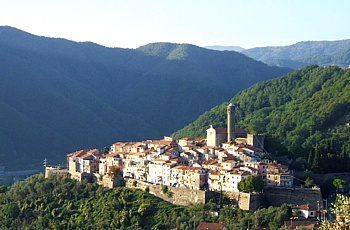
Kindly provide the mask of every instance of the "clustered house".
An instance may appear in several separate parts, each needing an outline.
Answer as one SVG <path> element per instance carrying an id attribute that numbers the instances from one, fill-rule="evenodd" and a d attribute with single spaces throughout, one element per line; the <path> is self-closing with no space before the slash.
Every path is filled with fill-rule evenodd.
<path id="1" fill-rule="evenodd" d="M 132 178 L 150 183 L 190 189 L 204 189 L 214 191 L 229 191 L 238 192 L 238 183 L 250 175 L 259 175 L 267 186 L 276 186 L 291 187 L 293 183 L 293 176 L 286 166 L 273 162 L 260 160 L 264 147 L 264 136 L 260 134 L 248 134 L 245 130 L 235 127 L 235 107 L 232 103 L 227 106 L 227 128 L 215 128 L 211 126 L 207 130 L 207 138 L 187 138 L 175 139 L 171 137 L 166 137 L 162 140 L 150 140 L 139 142 L 117 142 L 112 145 L 108 152 L 101 152 L 97 149 L 76 151 L 67 155 L 68 170 L 72 177 L 78 180 L 85 178 L 92 179 L 105 186 L 110 187 L 119 186 L 118 178 Z"/>

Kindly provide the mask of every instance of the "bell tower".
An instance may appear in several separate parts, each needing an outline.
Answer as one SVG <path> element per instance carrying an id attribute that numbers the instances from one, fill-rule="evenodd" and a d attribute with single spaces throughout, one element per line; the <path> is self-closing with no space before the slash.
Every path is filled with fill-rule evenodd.
<path id="1" fill-rule="evenodd" d="M 227 132 L 228 142 L 236 140 L 235 139 L 235 105 L 231 103 L 230 103 L 227 108 Z"/>

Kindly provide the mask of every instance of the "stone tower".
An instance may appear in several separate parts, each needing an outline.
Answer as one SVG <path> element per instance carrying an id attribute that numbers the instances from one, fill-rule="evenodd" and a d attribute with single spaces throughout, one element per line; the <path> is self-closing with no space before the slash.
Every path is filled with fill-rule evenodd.
<path id="1" fill-rule="evenodd" d="M 236 140 L 235 139 L 235 105 L 231 103 L 230 103 L 227 108 L 227 135 L 228 139 L 227 140 L 228 142 Z"/>

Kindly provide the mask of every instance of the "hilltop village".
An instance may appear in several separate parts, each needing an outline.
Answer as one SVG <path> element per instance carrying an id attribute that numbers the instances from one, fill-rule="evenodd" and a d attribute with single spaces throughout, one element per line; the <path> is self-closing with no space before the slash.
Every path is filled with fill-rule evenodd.
<path id="1" fill-rule="evenodd" d="M 67 169 L 73 178 L 80 181 L 86 178 L 91 179 L 109 188 L 119 186 L 119 177 L 131 178 L 157 185 L 163 185 L 198 190 L 238 192 L 238 183 L 250 175 L 259 175 L 267 186 L 293 187 L 293 174 L 287 167 L 276 162 L 262 161 L 261 157 L 264 147 L 264 135 L 249 134 L 241 128 L 236 128 L 235 122 L 235 106 L 231 103 L 227 108 L 227 128 L 216 128 L 212 126 L 207 130 L 207 138 L 187 138 L 175 139 L 171 137 L 166 137 L 162 140 L 150 140 L 139 142 L 115 142 L 108 151 L 102 152 L 97 149 L 76 151 L 67 155 Z M 46 167 L 46 174 L 57 173 L 66 173 L 66 171 L 55 167 Z"/>

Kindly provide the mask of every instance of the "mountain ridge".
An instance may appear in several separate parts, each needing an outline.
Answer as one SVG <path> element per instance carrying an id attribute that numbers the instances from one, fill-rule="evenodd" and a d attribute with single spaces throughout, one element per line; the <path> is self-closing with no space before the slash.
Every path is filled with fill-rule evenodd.
<path id="1" fill-rule="evenodd" d="M 136 49 L 109 48 L 88 42 L 76 42 L 63 39 L 41 37 L 10 27 L 0 27 L 0 104 L 6 105 L 1 108 L 6 123 L 0 121 L 0 159 L 6 163 L 17 161 L 34 163 L 46 157 L 50 160 L 64 162 L 64 154 L 83 148 L 100 148 L 111 145 L 115 141 L 143 140 L 152 138 L 159 139 L 195 120 L 201 113 L 230 98 L 241 90 L 255 83 L 277 77 L 292 70 L 284 68 L 271 67 L 235 52 L 222 52 L 210 50 L 187 44 L 152 44 Z M 166 52 L 157 54 L 156 50 L 162 50 L 162 46 L 170 47 Z M 14 159 L 6 157 L 8 151 L 12 153 Z M 151 55 L 143 50 L 151 50 L 155 55 Z M 24 126 L 16 126 L 17 121 Z"/>
<path id="2" fill-rule="evenodd" d="M 282 66 L 297 69 L 310 65 L 315 64 L 323 66 L 334 64 L 346 69 L 350 63 L 350 39 L 342 39 L 344 40 L 328 41 L 302 41 L 291 45 L 281 46 L 258 47 L 250 49 L 243 50 L 242 53 L 257 60 L 273 66 Z"/>

